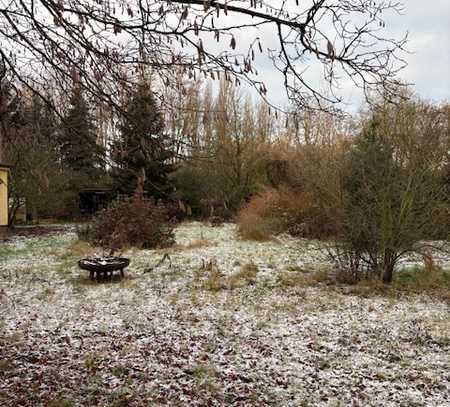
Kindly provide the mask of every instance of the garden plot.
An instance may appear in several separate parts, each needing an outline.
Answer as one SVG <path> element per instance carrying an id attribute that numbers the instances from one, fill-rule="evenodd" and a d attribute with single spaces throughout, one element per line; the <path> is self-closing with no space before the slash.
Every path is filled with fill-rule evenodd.
<path id="1" fill-rule="evenodd" d="M 49 237 L 18 239 L 0 246 L 0 405 L 51 406 L 212 406 L 217 405 L 258 406 L 445 406 L 450 404 L 450 325 L 448 304 L 442 300 L 424 295 L 363 298 L 342 293 L 340 289 L 322 283 L 321 275 L 329 266 L 326 258 L 314 242 L 283 237 L 276 241 L 257 243 L 238 240 L 234 225 L 212 228 L 199 223 L 182 224 L 176 231 L 177 246 L 167 250 L 131 250 L 125 253 L 132 260 L 125 279 L 100 284 L 89 281 L 87 274 L 76 267 L 76 260 L 94 250 L 78 242 L 71 229 Z"/>

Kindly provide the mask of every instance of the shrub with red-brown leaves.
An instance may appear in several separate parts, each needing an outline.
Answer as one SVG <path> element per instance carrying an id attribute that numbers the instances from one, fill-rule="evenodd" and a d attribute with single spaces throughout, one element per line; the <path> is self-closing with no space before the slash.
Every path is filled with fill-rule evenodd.
<path id="1" fill-rule="evenodd" d="M 137 196 L 130 199 L 124 199 L 113 202 L 109 207 L 95 216 L 85 235 L 88 240 L 96 245 L 113 250 L 129 247 L 146 248 L 144 249 L 167 247 L 174 243 L 174 222 L 169 219 L 168 209 L 161 203 L 156 203 L 152 200 L 147 199 Z"/>
<path id="2" fill-rule="evenodd" d="M 241 209 L 238 219 L 239 233 L 243 238 L 251 240 L 266 240 L 279 233 L 288 233 L 294 236 L 313 238 L 321 238 L 330 235 L 334 229 L 334 224 L 326 215 L 316 203 L 311 194 L 304 192 L 298 192 L 286 187 L 275 189 L 267 189 L 261 193 L 253 197 L 246 206 Z"/>

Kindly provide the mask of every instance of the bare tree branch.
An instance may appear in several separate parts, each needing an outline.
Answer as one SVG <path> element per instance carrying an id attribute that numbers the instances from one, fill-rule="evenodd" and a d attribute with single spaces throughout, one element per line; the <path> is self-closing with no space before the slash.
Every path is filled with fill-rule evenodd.
<path id="1" fill-rule="evenodd" d="M 267 3 L 256 0 L 175 0 L 167 1 L 145 0 L 0 0 L 0 40 L 3 65 L 8 66 L 16 80 L 45 97 L 50 87 L 58 87 L 64 95 L 75 81 L 93 97 L 119 108 L 121 98 L 143 73 L 150 71 L 163 85 L 172 86 L 181 70 L 187 80 L 205 77 L 214 80 L 224 78 L 237 84 L 244 82 L 254 87 L 265 98 L 270 85 L 259 79 L 257 61 L 261 53 L 269 58 L 282 76 L 287 95 L 299 108 L 315 108 L 324 109 L 342 101 L 338 89 L 339 82 L 346 77 L 368 94 L 381 89 L 386 96 L 398 87 L 397 72 L 407 64 L 401 57 L 407 38 L 393 39 L 385 37 L 383 16 L 389 12 L 401 12 L 401 4 L 395 1 L 377 0 L 313 0 L 297 4 L 280 1 Z M 265 49 L 261 41 L 261 30 L 272 30 L 278 46 Z M 307 74 L 308 67 L 322 70 L 326 89 Z"/>

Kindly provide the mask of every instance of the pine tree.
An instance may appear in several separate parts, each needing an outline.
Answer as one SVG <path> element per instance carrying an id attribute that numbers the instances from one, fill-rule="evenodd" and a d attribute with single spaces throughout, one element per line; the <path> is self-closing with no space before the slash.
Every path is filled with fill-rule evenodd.
<path id="1" fill-rule="evenodd" d="M 169 161 L 172 156 L 170 141 L 163 134 L 164 126 L 163 117 L 149 85 L 141 83 L 124 107 L 125 114 L 119 127 L 121 135 L 121 139 L 113 144 L 113 156 L 116 166 L 113 170 L 113 175 L 116 192 L 129 195 L 135 193 L 140 195 L 144 193 L 157 199 L 166 199 L 173 189 L 168 176 L 173 169 Z"/>
<path id="2" fill-rule="evenodd" d="M 0 162 L 2 162 L 6 159 L 5 154 L 5 147 L 15 136 L 19 128 L 21 128 L 24 124 L 22 112 L 22 104 L 17 94 L 13 90 L 12 84 L 8 81 L 6 77 L 0 78 Z"/>
<path id="3" fill-rule="evenodd" d="M 75 86 L 70 101 L 70 106 L 63 120 L 59 141 L 62 166 L 66 169 L 71 170 L 77 175 L 88 180 L 95 180 L 103 173 L 104 149 L 97 142 L 96 129 L 92 114 L 79 86 Z"/>

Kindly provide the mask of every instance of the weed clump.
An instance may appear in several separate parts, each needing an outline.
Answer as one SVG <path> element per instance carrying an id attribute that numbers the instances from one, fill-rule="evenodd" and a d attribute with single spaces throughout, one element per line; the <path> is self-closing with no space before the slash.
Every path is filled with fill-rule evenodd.
<path id="1" fill-rule="evenodd" d="M 202 287 L 209 291 L 231 290 L 245 287 L 256 284 L 256 278 L 259 271 L 258 267 L 253 263 L 248 263 L 242 266 L 240 270 L 230 275 L 227 275 L 221 271 L 215 262 L 209 262 L 202 269 L 205 273 L 205 278 Z M 200 269 L 195 277 L 202 278 Z"/>
<path id="2" fill-rule="evenodd" d="M 256 282 L 256 278 L 259 271 L 258 267 L 253 263 L 247 263 L 241 267 L 239 271 L 231 275 L 227 280 L 227 288 L 231 289 L 243 287 L 250 285 L 254 285 Z"/>

